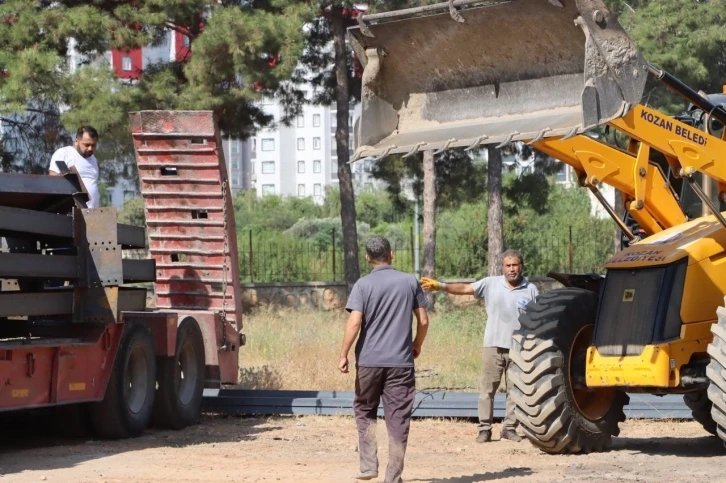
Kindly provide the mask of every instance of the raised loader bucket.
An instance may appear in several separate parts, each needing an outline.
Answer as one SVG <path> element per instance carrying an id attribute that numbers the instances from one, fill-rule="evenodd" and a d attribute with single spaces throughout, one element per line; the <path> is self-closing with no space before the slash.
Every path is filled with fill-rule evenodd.
<path id="1" fill-rule="evenodd" d="M 647 75 L 646 63 L 615 17 L 600 0 L 518 0 L 491 2 L 457 0 L 453 2 L 360 17 L 359 26 L 348 29 L 351 43 L 363 65 L 362 114 L 357 134 L 358 144 L 354 158 L 454 147 L 537 139 L 543 137 L 573 135 L 621 116 L 641 99 Z"/>

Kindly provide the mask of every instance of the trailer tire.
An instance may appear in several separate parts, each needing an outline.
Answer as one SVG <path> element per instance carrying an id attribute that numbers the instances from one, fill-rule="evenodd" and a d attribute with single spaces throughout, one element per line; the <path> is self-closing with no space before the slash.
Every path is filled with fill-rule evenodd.
<path id="1" fill-rule="evenodd" d="M 585 453 L 607 450 L 612 444 L 612 437 L 619 434 L 619 423 L 626 419 L 622 408 L 630 401 L 626 393 L 612 388 L 592 389 L 584 386 L 585 351 L 591 342 L 598 301 L 595 292 L 574 288 L 555 289 L 539 296 L 536 302 L 530 302 L 519 319 L 521 327 L 514 335 L 510 356 L 512 363 L 509 375 L 514 385 L 509 397 L 515 402 L 515 413 L 523 432 L 533 445 L 550 454 Z"/>
<path id="2" fill-rule="evenodd" d="M 151 418 L 155 394 L 156 362 L 154 346 L 152 336 L 148 328 L 140 324 L 130 324 L 125 327 L 110 379 L 103 400 L 90 406 L 90 416 L 94 431 L 100 438 L 117 439 L 135 437 L 141 434 L 147 426 Z"/>
<path id="3" fill-rule="evenodd" d="M 79 438 L 85 438 L 95 436 L 94 430 L 91 421 L 88 404 L 82 403 L 75 403 L 75 404 L 56 406 L 52 408 L 51 415 L 52 419 L 51 423 L 54 433 L 64 437 Z"/>
<path id="4" fill-rule="evenodd" d="M 186 318 L 178 327 L 175 353 L 173 357 L 158 357 L 157 362 L 157 377 L 158 387 L 154 405 L 153 420 L 154 424 L 167 428 L 180 429 L 196 423 L 200 419 L 205 377 L 205 357 L 203 336 L 198 324 L 193 318 Z"/>
<path id="5" fill-rule="evenodd" d="M 710 356 L 710 360 L 706 369 L 706 373 L 709 383 L 707 391 L 708 398 L 712 403 L 711 416 L 716 425 L 716 434 L 722 441 L 726 442 L 726 308 L 720 306 L 717 310 L 717 323 L 712 324 L 711 329 L 713 336 L 713 340 L 708 346 L 707 351 Z"/>
<path id="6" fill-rule="evenodd" d="M 696 392 L 683 394 L 683 398 L 684 402 L 691 411 L 694 420 L 700 423 L 706 431 L 713 435 L 717 435 L 717 425 L 712 416 L 712 408 L 713 404 L 707 394 L 707 390 L 701 390 Z"/>

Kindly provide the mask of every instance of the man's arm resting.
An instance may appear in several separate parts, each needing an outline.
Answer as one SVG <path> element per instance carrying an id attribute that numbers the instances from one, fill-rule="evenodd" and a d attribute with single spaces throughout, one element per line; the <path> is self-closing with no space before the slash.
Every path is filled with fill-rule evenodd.
<path id="1" fill-rule="evenodd" d="M 417 327 L 416 334 L 413 344 L 414 359 L 420 355 L 422 346 L 427 334 L 429 323 L 428 315 L 426 310 L 423 306 L 418 308 L 414 309 L 414 314 L 417 320 Z"/>
<path id="2" fill-rule="evenodd" d="M 341 352 L 339 365 L 338 367 L 341 372 L 347 373 L 349 369 L 348 364 L 348 354 L 360 330 L 363 318 L 363 314 L 358 311 L 351 311 L 346 324 Z"/>
<path id="3" fill-rule="evenodd" d="M 48 175 L 55 176 L 61 176 L 60 170 L 59 169 L 57 165 L 57 161 L 62 161 L 62 159 L 54 158 L 52 158 L 49 165 L 48 171 Z"/>

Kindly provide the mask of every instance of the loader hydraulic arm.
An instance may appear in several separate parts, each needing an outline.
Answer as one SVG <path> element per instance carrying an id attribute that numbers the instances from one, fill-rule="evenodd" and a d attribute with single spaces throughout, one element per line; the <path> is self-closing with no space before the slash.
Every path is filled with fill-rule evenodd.
<path id="1" fill-rule="evenodd" d="M 719 187 L 719 199 L 726 200 L 726 166 L 715 161 L 726 151 L 726 141 L 646 106 L 636 105 L 623 117 L 610 121 L 609 125 L 631 138 L 632 151 L 624 151 L 591 138 L 585 135 L 578 135 L 568 139 L 551 137 L 533 143 L 533 147 L 571 166 L 577 173 L 581 184 L 592 189 L 603 183 L 610 185 L 622 192 L 629 199 L 625 207 L 642 228 L 650 235 L 687 221 L 675 195 L 659 166 L 648 161 L 651 150 L 660 151 L 665 157 L 673 173 L 688 180 L 697 194 L 726 227 L 726 222 L 692 177 L 697 171 L 716 180 Z"/>
<path id="2" fill-rule="evenodd" d="M 726 153 L 726 142 L 705 132 L 694 128 L 673 118 L 668 117 L 656 110 L 642 105 L 637 105 L 623 117 L 611 121 L 610 125 L 634 139 L 663 153 L 671 166 L 673 172 L 681 176 L 692 176 L 697 170 L 718 181 L 720 194 L 726 192 L 726 165 L 715 162 Z"/>
<path id="3" fill-rule="evenodd" d="M 718 184 L 719 200 L 726 201 L 726 166 L 716 161 L 726 152 L 726 141 L 703 131 L 694 128 L 676 119 L 665 116 L 657 110 L 641 105 L 637 105 L 622 117 L 609 122 L 611 126 L 640 142 L 641 150 L 645 147 L 656 149 L 665 155 L 673 173 L 686 179 L 691 185 L 696 193 L 709 208 L 721 223 L 726 227 L 726 221 L 692 176 L 698 172 L 716 180 Z"/>
<path id="4" fill-rule="evenodd" d="M 688 221 L 659 166 L 649 162 L 649 145 L 642 144 L 637 154 L 630 153 L 600 142 L 586 135 L 579 135 L 568 139 L 560 138 L 546 138 L 533 144 L 536 149 L 571 166 L 577 172 L 581 185 L 596 189 L 602 182 L 620 190 L 630 201 L 625 207 L 642 228 L 650 235 Z"/>

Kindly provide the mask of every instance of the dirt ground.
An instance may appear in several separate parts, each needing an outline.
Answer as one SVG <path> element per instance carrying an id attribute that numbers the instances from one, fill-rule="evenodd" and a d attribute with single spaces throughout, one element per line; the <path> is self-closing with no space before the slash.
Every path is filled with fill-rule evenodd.
<path id="1" fill-rule="evenodd" d="M 206 416 L 199 425 L 180 431 L 150 430 L 138 439 L 111 442 L 80 438 L 24 437 L 4 432 L 0 450 L 0 482 L 293 482 L 297 483 L 352 482 L 351 476 L 357 469 L 356 435 L 353 418 L 312 416 L 300 417 L 250 418 L 217 416 Z M 726 451 L 716 438 L 709 437 L 696 422 L 629 421 L 624 424 L 622 434 L 611 452 L 587 455 L 551 456 L 540 452 L 527 442 L 496 441 L 485 444 L 474 443 L 476 428 L 472 422 L 439 420 L 413 420 L 404 474 L 404 482 L 472 483 L 499 480 L 508 482 L 578 482 L 582 481 L 637 482 L 708 482 L 726 481 Z M 385 425 L 380 421 L 378 427 L 381 476 L 386 462 Z M 493 435 L 498 439 L 498 424 Z"/>

